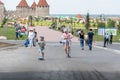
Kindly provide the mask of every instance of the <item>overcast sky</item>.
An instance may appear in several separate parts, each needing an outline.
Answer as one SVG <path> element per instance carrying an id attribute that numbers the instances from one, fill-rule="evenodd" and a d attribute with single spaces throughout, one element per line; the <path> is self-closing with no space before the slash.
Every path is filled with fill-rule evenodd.
<path id="1" fill-rule="evenodd" d="M 78 13 L 82 14 L 86 14 L 89 9 L 89 13 L 92 14 L 120 14 L 120 0 L 47 0 L 47 1 L 50 6 L 50 14 L 80 14 Z M 16 9 L 16 5 L 18 5 L 21 0 L 2 0 L 0 1 L 4 2 L 5 6 L 7 10 L 14 10 Z M 26 0 L 27 1 L 30 6 L 34 0 Z M 38 4 L 38 0 L 35 0 L 37 2 Z"/>

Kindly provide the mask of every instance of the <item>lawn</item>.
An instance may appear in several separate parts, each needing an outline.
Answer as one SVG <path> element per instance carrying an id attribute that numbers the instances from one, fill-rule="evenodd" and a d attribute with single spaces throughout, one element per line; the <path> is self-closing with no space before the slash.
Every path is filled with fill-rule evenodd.
<path id="1" fill-rule="evenodd" d="M 2 28 L 0 28 L 0 36 L 6 36 L 8 40 L 15 40 L 16 39 L 15 35 L 15 31 L 16 31 L 14 27 L 7 27 L 6 29 Z M 24 37 L 18 39 L 22 40 L 26 39 L 26 37 L 28 36 L 22 36 Z"/>
<path id="2" fill-rule="evenodd" d="M 11 27 L 9 27 L 5 29 L 4 28 L 0 28 L 0 35 L 2 36 L 6 36 L 8 40 L 9 39 L 15 39 L 15 28 Z"/>
<path id="3" fill-rule="evenodd" d="M 7 29 L 4 29 L 4 28 L 0 28 L 0 37 L 2 35 L 3 36 L 4 35 L 4 36 L 7 36 L 7 38 L 8 40 L 15 40 L 16 38 L 15 38 L 15 28 L 14 27 L 8 27 Z M 98 35 L 97 31 L 96 30 L 94 30 L 95 36 L 94 37 L 95 37 L 95 41 L 103 41 L 104 40 L 104 37 L 103 36 Z M 113 36 L 113 42 L 120 42 L 119 39 L 120 39 L 120 33 L 117 34 L 117 36 Z M 25 37 L 19 38 L 20 40 L 23 40 L 27 38 L 27 36 L 24 36 Z M 88 31 L 86 29 L 83 29 L 86 35 Z M 74 31 L 74 35 L 75 35 L 75 31 L 76 29 Z M 77 28 L 77 27 L 76 28 Z"/>

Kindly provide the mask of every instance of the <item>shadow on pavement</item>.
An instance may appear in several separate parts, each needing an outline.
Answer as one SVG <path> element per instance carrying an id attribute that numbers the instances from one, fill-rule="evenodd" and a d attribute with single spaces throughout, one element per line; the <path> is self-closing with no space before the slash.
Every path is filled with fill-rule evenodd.
<path id="1" fill-rule="evenodd" d="M 43 72 L 1 72 L 0 75 L 0 80 L 107 80 L 102 74 L 96 71 L 51 71 L 47 72 L 41 71 Z M 109 74 L 108 72 L 107 74 Z"/>
<path id="2" fill-rule="evenodd" d="M 17 44 L 12 44 L 1 42 L 0 43 L 0 48 L 2 48 L 11 46 L 15 46 Z"/>

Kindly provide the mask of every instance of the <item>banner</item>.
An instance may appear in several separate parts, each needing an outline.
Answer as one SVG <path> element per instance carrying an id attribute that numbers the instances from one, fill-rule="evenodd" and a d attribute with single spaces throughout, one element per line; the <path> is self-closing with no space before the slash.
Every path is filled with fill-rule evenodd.
<path id="1" fill-rule="evenodd" d="M 117 35 L 117 29 L 115 28 L 99 28 L 98 31 L 98 35 L 104 35 L 104 33 L 108 33 L 111 34 L 112 32 L 113 35 Z"/>

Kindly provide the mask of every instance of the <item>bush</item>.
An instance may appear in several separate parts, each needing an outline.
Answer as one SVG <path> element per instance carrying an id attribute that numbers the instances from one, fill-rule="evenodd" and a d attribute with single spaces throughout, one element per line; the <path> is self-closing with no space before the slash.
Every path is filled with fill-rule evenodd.
<path id="1" fill-rule="evenodd" d="M 6 18 L 5 17 L 2 21 L 1 28 L 3 28 L 6 23 L 8 19 Z"/>

